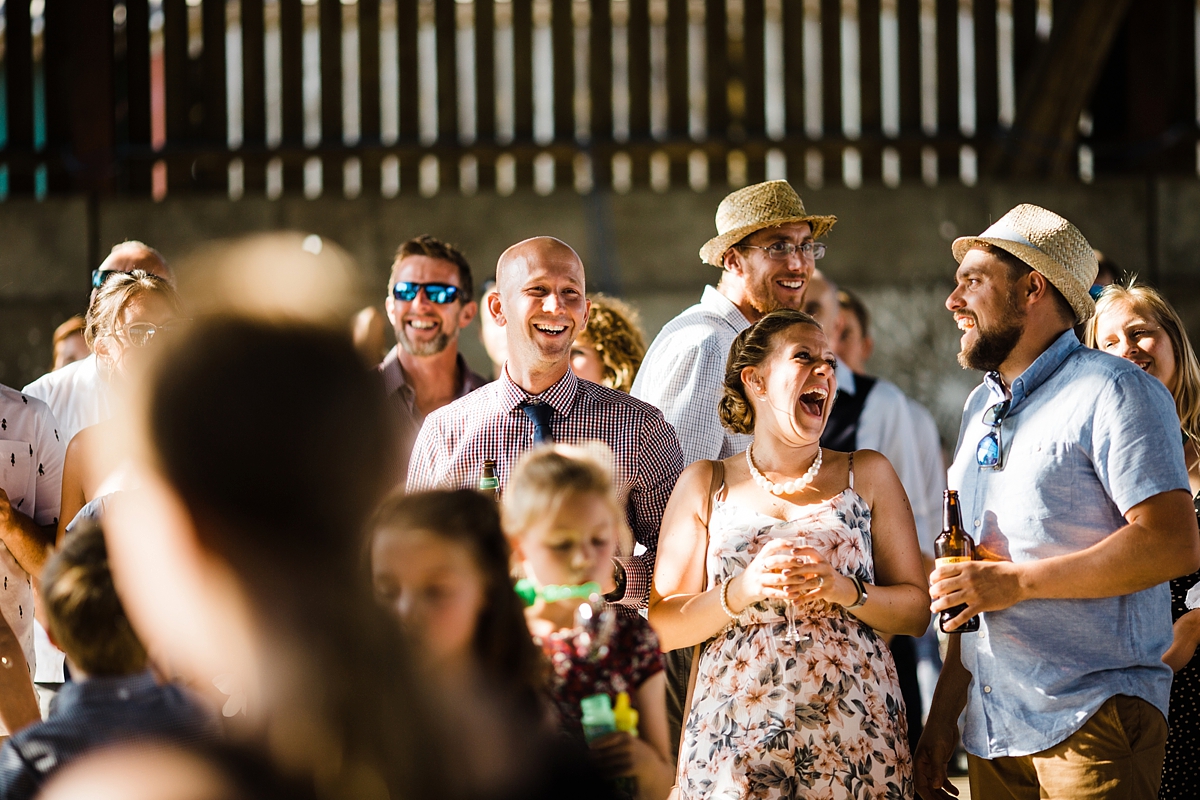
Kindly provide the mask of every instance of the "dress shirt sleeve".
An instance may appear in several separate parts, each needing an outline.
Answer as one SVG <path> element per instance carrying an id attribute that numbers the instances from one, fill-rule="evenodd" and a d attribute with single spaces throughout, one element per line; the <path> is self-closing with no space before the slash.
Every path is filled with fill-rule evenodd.
<path id="1" fill-rule="evenodd" d="M 932 553 L 932 538 L 929 533 L 933 524 L 930 508 L 939 508 L 939 500 L 931 501 L 920 455 L 921 446 L 907 396 L 897 387 L 889 382 L 879 380 L 872 388 L 864 404 L 860 418 L 857 444 L 859 448 L 876 450 L 884 455 L 893 466 L 908 496 L 922 549 L 926 550 L 926 538 Z"/>
<path id="2" fill-rule="evenodd" d="M 674 427 L 686 464 L 703 459 L 720 459 L 725 436 L 717 411 L 717 405 L 723 393 L 724 372 L 728 355 L 711 329 L 703 325 L 687 326 L 671 335 L 670 342 L 665 342 L 659 356 L 643 364 L 633 391 L 634 396 L 659 408 L 667 422 Z"/>
<path id="3" fill-rule="evenodd" d="M 62 441 L 54 418 L 48 407 L 41 405 L 39 401 L 33 401 L 41 406 L 37 411 L 38 420 L 34 443 L 37 466 L 35 505 L 31 516 L 36 524 L 43 526 L 57 525 L 61 504 L 62 478 L 65 457 L 65 445 Z"/>
<path id="4" fill-rule="evenodd" d="M 627 501 L 628 522 L 636 540 L 647 549 L 641 555 L 617 558 L 624 570 L 626 578 L 625 595 L 617 604 L 642 608 L 646 607 L 656 558 L 659 530 L 666 505 L 684 465 L 683 455 L 675 432 L 662 416 L 656 414 L 645 420 L 639 440 L 636 477 L 632 484 Z"/>
<path id="5" fill-rule="evenodd" d="M 1178 420 L 1173 399 L 1161 382 L 1145 373 L 1139 371 L 1120 374 L 1103 388 L 1097 400 L 1091 439 L 1091 457 L 1097 476 L 1122 515 L 1138 504 L 1158 494 L 1179 489 L 1190 491 Z"/>
<path id="6" fill-rule="evenodd" d="M 441 488 L 441 477 L 446 468 L 445 438 L 440 423 L 439 415 L 436 411 L 421 426 L 410 455 L 405 489 L 407 493 L 411 493 Z"/>
<path id="7" fill-rule="evenodd" d="M 927 505 L 927 531 L 917 527 L 922 551 L 931 557 L 934 553 L 934 541 L 940 532 L 940 521 L 943 493 L 947 486 L 947 476 L 940 435 L 935 419 L 924 406 L 910 399 L 909 409 L 913 417 L 913 427 L 922 484 L 922 495 Z"/>

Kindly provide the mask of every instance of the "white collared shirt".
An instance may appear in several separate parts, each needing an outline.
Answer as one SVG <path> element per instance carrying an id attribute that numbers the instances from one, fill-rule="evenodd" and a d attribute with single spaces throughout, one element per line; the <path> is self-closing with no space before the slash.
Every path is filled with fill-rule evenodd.
<path id="1" fill-rule="evenodd" d="M 59 427 L 59 433 L 65 446 L 79 430 L 106 420 L 111 416 L 109 400 L 109 384 L 99 371 L 96 357 L 93 353 L 86 358 L 44 375 L 24 388 L 25 394 L 43 401 L 48 405 Z"/>
<path id="2" fill-rule="evenodd" d="M 651 344 L 638 372 L 631 391 L 632 395 L 659 408 L 675 429 L 687 464 L 703 459 L 723 459 L 744 451 L 752 439 L 749 435 L 737 434 L 725 429 L 719 420 L 718 405 L 724 391 L 724 380 L 730 347 L 739 333 L 751 325 L 735 304 L 712 286 L 706 286 L 700 302 L 684 311 L 664 326 Z"/>
<path id="3" fill-rule="evenodd" d="M 858 423 L 857 448 L 875 450 L 886 456 L 895 470 L 909 498 L 916 524 L 921 550 L 932 557 L 934 540 L 940 531 L 940 514 L 942 495 L 946 480 L 937 428 L 928 411 L 905 395 L 895 384 L 878 377 L 864 403 Z M 852 395 L 857 392 L 854 372 L 839 358 L 836 373 L 838 389 Z"/>

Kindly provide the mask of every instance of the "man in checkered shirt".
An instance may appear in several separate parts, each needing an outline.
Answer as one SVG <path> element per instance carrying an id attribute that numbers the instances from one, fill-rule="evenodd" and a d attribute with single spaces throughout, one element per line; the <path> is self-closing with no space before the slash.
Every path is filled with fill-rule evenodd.
<path id="1" fill-rule="evenodd" d="M 500 257 L 497 267 L 498 292 L 488 296 L 486 312 L 507 332 L 508 360 L 499 379 L 428 415 L 412 450 L 407 490 L 477 488 L 484 459 L 494 460 L 502 492 L 507 483 L 516 459 L 536 441 L 574 443 L 600 439 L 613 450 L 615 482 L 626 498 L 629 525 L 645 553 L 616 559 L 612 583 L 604 588 L 611 602 L 640 607 L 646 606 L 663 511 L 683 466 L 683 456 L 674 431 L 657 409 L 626 394 L 577 378 L 570 369 L 571 344 L 585 327 L 591 303 L 586 299 L 584 266 L 573 249 L 555 238 L 537 237 L 513 245 Z"/>
<path id="2" fill-rule="evenodd" d="M 632 388 L 633 395 L 659 408 L 676 430 L 687 464 L 702 459 L 723 459 L 746 450 L 751 436 L 729 432 L 719 422 L 717 407 L 722 394 L 729 348 L 740 332 L 771 311 L 782 308 L 801 309 L 816 260 L 824 255 L 825 244 L 814 241 L 830 230 L 837 217 L 808 215 L 798 195 L 786 181 L 770 181 L 740 189 L 723 199 L 716 213 L 717 235 L 699 251 L 702 261 L 723 270 L 716 288 L 706 286 L 700 301 L 666 324 L 650 346 Z"/>

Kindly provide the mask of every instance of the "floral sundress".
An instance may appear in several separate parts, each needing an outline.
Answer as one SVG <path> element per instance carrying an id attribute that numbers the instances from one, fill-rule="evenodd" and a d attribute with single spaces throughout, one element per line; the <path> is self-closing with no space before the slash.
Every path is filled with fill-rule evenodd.
<path id="1" fill-rule="evenodd" d="M 835 798 L 913 798 L 914 791 L 905 712 L 893 659 L 883 640 L 869 627 L 838 605 L 819 600 L 802 603 L 795 615 L 803 641 L 793 644 L 782 640 L 786 629 L 785 604 L 769 601 L 753 605 L 707 644 L 701 656 L 693 704 L 685 727 L 680 786 L 684 798 L 800 798 L 828 800 Z M 873 582 L 869 506 L 852 488 L 830 499 L 806 507 L 798 518 L 786 522 L 734 504 L 715 500 L 710 521 L 706 568 L 710 587 L 742 572 L 770 539 L 803 534 L 839 572 Z"/>

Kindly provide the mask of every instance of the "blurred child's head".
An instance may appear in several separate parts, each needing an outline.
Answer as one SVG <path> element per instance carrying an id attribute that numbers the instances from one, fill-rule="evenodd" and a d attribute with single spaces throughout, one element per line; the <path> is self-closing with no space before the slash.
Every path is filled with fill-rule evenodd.
<path id="1" fill-rule="evenodd" d="M 516 463 L 510 483 L 504 490 L 503 511 L 504 525 L 515 555 L 522 565 L 527 577 L 538 584 L 579 585 L 593 580 L 602 584 L 612 570 L 612 557 L 628 551 L 630 536 L 624 514 L 615 492 L 611 466 L 612 452 L 602 443 L 594 442 L 583 446 L 551 445 L 530 450 Z"/>
<path id="2" fill-rule="evenodd" d="M 477 492 L 461 490 L 391 496 L 382 506 L 373 525 L 371 561 L 373 579 L 378 599 L 400 618 L 432 666 L 469 663 L 470 658 L 492 678 L 534 673 L 538 656 L 529 637 L 520 600 L 514 591 L 509 571 L 510 552 L 502 531 L 495 503 Z"/>
<path id="3" fill-rule="evenodd" d="M 113 584 L 103 532 L 98 525 L 85 525 L 72 531 L 59 549 L 46 564 L 42 576 L 41 592 L 48 619 L 49 634 L 77 670 L 89 676 L 116 676 L 134 674 L 146 668 L 147 660 L 145 649 L 130 624 Z"/>

